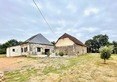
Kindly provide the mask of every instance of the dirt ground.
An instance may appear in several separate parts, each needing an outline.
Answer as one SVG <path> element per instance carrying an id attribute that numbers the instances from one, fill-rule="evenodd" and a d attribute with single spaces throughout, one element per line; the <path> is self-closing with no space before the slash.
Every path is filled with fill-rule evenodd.
<path id="1" fill-rule="evenodd" d="M 110 59 L 108 61 L 107 59 L 107 64 L 103 64 L 103 60 L 101 58 L 100 60 L 100 55 L 96 54 L 88 54 L 81 56 L 77 57 L 73 57 L 63 58 L 64 57 L 56 58 L 46 57 L 42 58 L 28 57 L 20 57 L 6 58 L 4 57 L 0 58 L 0 70 L 4 71 L 5 77 L 5 81 L 8 82 L 117 82 L 117 55 L 112 55 Z"/>
<path id="2" fill-rule="evenodd" d="M 0 70 L 3 71 L 7 71 L 12 70 L 18 68 L 18 62 L 21 62 L 25 60 L 25 58 L 21 57 L 23 58 L 19 57 L 15 57 L 9 58 L 3 57 L 5 58 L 0 58 Z"/>

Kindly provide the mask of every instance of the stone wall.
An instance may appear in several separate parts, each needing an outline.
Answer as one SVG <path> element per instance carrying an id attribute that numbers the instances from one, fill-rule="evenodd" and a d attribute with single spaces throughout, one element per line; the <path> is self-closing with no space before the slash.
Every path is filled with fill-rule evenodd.
<path id="1" fill-rule="evenodd" d="M 29 55 L 29 51 L 30 53 L 29 48 L 29 43 L 24 43 L 26 44 L 22 44 L 21 47 L 21 55 L 25 55 L 25 56 Z M 27 48 L 27 49 L 26 53 L 24 49 Z M 22 50 L 23 49 L 23 52 Z"/>
<path id="2" fill-rule="evenodd" d="M 61 46 L 63 47 L 57 47 L 56 46 L 55 51 L 58 55 L 61 51 L 62 52 L 66 55 L 74 55 L 75 54 L 74 51 L 73 46 L 63 46 L 65 47 Z"/>
<path id="3" fill-rule="evenodd" d="M 23 50 L 22 55 L 27 55 L 25 56 L 30 55 L 42 55 L 45 51 L 45 49 L 50 49 L 50 53 L 53 53 L 54 51 L 54 46 L 48 45 L 44 45 L 33 43 L 28 43 L 21 45 L 21 49 L 22 47 L 23 49 L 27 47 L 27 52 L 24 52 Z M 39 47 L 40 48 L 40 52 L 37 52 L 37 47 Z"/>
<path id="4" fill-rule="evenodd" d="M 41 55 L 45 53 L 45 49 L 49 49 L 51 54 L 52 53 L 54 52 L 54 46 L 48 45 L 43 45 L 37 44 L 31 43 L 33 44 L 29 44 L 30 52 L 31 55 Z M 41 49 L 40 52 L 37 52 L 37 47 L 39 47 Z"/>
<path id="5" fill-rule="evenodd" d="M 87 53 L 86 49 L 87 51 L 86 47 L 74 44 L 75 45 L 70 46 L 66 46 L 56 47 L 55 50 L 58 55 L 60 51 L 61 52 L 62 52 L 66 55 L 72 56 L 75 55 L 79 55 Z"/>

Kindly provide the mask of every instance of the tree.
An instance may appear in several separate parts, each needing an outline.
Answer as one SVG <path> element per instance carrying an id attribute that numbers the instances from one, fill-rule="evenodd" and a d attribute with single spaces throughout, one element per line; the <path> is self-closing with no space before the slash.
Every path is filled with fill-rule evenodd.
<path id="1" fill-rule="evenodd" d="M 23 42 L 19 41 L 19 43 L 17 40 L 13 39 L 10 40 L 5 43 L 0 45 L 0 54 L 5 54 L 6 52 L 6 48 L 9 47 L 19 45 Z"/>
<path id="2" fill-rule="evenodd" d="M 100 53 L 100 56 L 103 60 L 104 58 L 104 64 L 106 64 L 106 60 L 110 58 L 111 57 L 112 49 L 113 51 L 113 46 L 108 46 L 110 47 L 104 46 L 106 47 L 102 47 L 99 49 Z"/>
<path id="3" fill-rule="evenodd" d="M 92 39 L 90 39 L 86 41 L 85 44 L 87 47 L 87 51 L 88 53 L 92 53 L 94 48 L 95 43 L 94 42 Z"/>
<path id="4" fill-rule="evenodd" d="M 56 42 L 54 41 L 51 42 L 54 46 Z"/>
<path id="5" fill-rule="evenodd" d="M 107 35 L 105 35 L 99 34 L 101 35 L 97 35 L 92 38 L 94 39 L 90 39 L 85 42 L 86 47 L 87 45 L 87 51 L 89 52 L 91 52 L 96 53 L 94 52 L 98 53 L 99 52 L 99 48 L 103 46 L 109 45 L 109 43 L 108 39 L 109 39 Z"/>
<path id="6" fill-rule="evenodd" d="M 116 54 L 117 54 L 117 42 L 115 41 L 113 41 L 112 44 L 114 46 L 113 53 Z"/>

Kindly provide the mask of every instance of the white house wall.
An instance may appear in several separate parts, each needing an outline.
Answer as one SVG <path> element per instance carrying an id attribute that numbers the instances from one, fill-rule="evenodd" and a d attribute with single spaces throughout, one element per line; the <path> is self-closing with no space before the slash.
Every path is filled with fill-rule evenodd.
<path id="1" fill-rule="evenodd" d="M 21 46 L 15 46 L 7 48 L 7 57 L 14 56 L 21 56 Z"/>

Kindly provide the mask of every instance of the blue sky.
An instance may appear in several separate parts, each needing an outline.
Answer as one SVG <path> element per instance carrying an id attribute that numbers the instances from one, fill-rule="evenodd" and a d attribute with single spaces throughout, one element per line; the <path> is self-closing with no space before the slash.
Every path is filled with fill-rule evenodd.
<path id="1" fill-rule="evenodd" d="M 84 42 L 88 39 L 92 38 L 94 35 L 101 34 L 106 34 L 109 36 L 109 40 L 112 41 L 114 40 L 117 41 L 117 0 L 35 0 L 42 12 L 45 17 L 51 26 L 55 34 L 53 34 L 51 30 L 50 30 L 35 6 L 32 0 L 0 0 L 0 43 L 3 43 L 11 39 L 15 39 L 19 40 L 24 41 L 34 35 L 40 33 L 44 35 L 45 37 L 51 41 L 56 41 L 62 34 L 67 33 L 68 33 L 74 36 L 83 42 Z"/>

